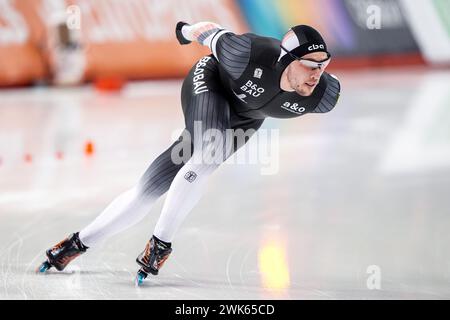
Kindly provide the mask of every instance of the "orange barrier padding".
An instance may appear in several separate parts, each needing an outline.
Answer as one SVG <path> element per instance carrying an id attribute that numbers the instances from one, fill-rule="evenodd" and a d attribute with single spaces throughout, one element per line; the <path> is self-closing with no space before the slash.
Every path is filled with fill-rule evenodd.
<path id="1" fill-rule="evenodd" d="M 23 45 L 18 45 L 8 46 L 7 48 L 0 46 L 0 85 L 2 86 L 23 85 L 31 83 L 36 80 L 44 77 L 47 73 L 45 62 L 39 51 L 30 44 L 25 44 Z"/>
<path id="2" fill-rule="evenodd" d="M 78 0 L 45 1 L 39 0 L 16 0 L 4 2 L 0 16 L 0 86 L 25 84 L 45 78 L 59 68 L 65 68 L 61 58 L 61 45 L 55 42 L 55 35 L 59 35 L 57 27 L 78 20 L 80 25 L 68 32 L 78 32 L 81 45 L 80 57 L 69 61 L 78 61 L 84 70 L 84 77 L 79 81 L 114 76 L 129 79 L 162 78 L 184 76 L 191 67 L 202 55 L 210 54 L 209 49 L 197 44 L 182 46 L 178 44 L 175 35 L 175 26 L 178 21 L 189 19 L 190 24 L 201 21 L 213 21 L 237 33 L 247 32 L 248 28 L 234 0 L 217 0 L 213 1 L 195 0 L 186 1 L 172 0 L 158 1 L 142 0 L 124 1 L 106 0 L 100 1 Z M 73 55 L 67 58 L 74 59 Z"/>
<path id="3" fill-rule="evenodd" d="M 87 46 L 87 66 L 86 79 L 92 79 L 99 76 L 117 75 L 133 79 L 178 77 L 186 75 L 188 71 L 202 55 L 210 54 L 209 49 L 196 43 L 190 45 L 180 46 L 175 37 L 175 25 L 179 20 L 192 19 L 186 22 L 193 23 L 201 21 L 214 21 L 237 33 L 247 32 L 248 28 L 240 14 L 234 0 L 203 1 L 197 0 L 190 1 L 168 0 L 155 2 L 143 0 L 130 2 L 111 1 L 109 7 L 104 5 L 105 1 L 101 2 L 90 1 L 83 13 L 83 38 Z M 82 3 L 74 0 L 71 3 Z"/>
<path id="4" fill-rule="evenodd" d="M 43 41 L 45 39 L 42 21 L 36 9 L 40 6 L 41 1 L 16 0 L 3 2 L 2 10 L 0 10 L 0 86 L 25 85 L 48 76 L 48 69 L 43 50 Z"/>

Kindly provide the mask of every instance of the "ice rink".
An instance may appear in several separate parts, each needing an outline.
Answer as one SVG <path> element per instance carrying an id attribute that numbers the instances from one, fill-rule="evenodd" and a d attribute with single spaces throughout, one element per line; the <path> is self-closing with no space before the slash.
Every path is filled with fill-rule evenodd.
<path id="1" fill-rule="evenodd" d="M 173 253 L 157 277 L 152 277 L 139 289 L 132 281 L 138 268 L 135 259 L 151 236 L 163 202 L 164 196 L 142 222 L 77 259 L 62 274 L 52 270 L 42 276 L 34 271 L 44 259 L 46 249 L 88 224 L 119 194 L 132 186 L 155 157 L 169 146 L 183 125 L 179 96 L 182 81 L 137 82 L 128 84 L 121 93 L 100 93 L 90 86 L 62 89 L 38 87 L 0 90 L 0 299 L 450 299 L 450 70 L 403 69 L 372 71 L 336 72 L 342 83 L 341 98 L 336 108 L 328 114 L 312 114 L 289 120 L 267 119 L 263 127 L 270 132 L 278 132 L 278 146 L 265 163 L 235 164 L 226 162 L 210 179 L 206 193 L 179 230 L 173 244 Z M 87 141 L 93 141 L 94 152 L 89 157 L 84 150 Z"/>

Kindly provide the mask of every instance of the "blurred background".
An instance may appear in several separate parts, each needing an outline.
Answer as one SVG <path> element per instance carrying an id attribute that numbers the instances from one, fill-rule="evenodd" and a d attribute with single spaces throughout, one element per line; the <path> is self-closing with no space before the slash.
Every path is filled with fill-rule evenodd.
<path id="1" fill-rule="evenodd" d="M 308 24 L 318 29 L 326 39 L 335 57 L 332 67 L 337 68 L 353 68 L 405 65 L 448 65 L 450 53 L 449 41 L 448 0 L 409 1 L 392 0 L 277 0 L 221 0 L 217 1 L 195 0 L 182 2 L 171 0 L 166 2 L 146 0 L 118 1 L 7 0 L 3 0 L 1 13 L 0 86 L 11 86 L 46 83 L 71 84 L 113 76 L 127 80 L 183 77 L 196 59 L 209 52 L 199 45 L 182 47 L 174 40 L 174 24 L 181 19 L 190 22 L 209 20 L 214 21 L 237 33 L 251 32 L 280 39 L 291 25 Z"/>
<path id="2" fill-rule="evenodd" d="M 450 199 L 450 2 L 446 0 L 147 0 L 0 0 L 0 299 L 141 299 L 436 299 L 450 299 Z M 103 210 L 118 194 L 132 186 L 155 157 L 168 147 L 183 127 L 180 94 L 182 80 L 194 63 L 210 51 L 199 45 L 179 46 L 173 31 L 177 22 L 213 21 L 238 34 L 249 32 L 280 39 L 292 25 L 308 24 L 321 31 L 334 57 L 328 71 L 340 78 L 342 89 L 339 105 L 329 114 L 309 115 L 293 120 L 266 119 L 263 128 L 279 130 L 278 172 L 272 175 L 261 175 L 259 164 L 224 165 L 211 179 L 206 193 L 178 233 L 174 253 L 161 274 L 142 289 L 133 288 L 132 280 L 138 267 L 133 261 L 151 235 L 162 205 L 163 198 L 143 222 L 82 257 L 63 273 L 38 276 L 33 271 L 44 258 L 45 250 L 72 232 L 80 230 Z"/>

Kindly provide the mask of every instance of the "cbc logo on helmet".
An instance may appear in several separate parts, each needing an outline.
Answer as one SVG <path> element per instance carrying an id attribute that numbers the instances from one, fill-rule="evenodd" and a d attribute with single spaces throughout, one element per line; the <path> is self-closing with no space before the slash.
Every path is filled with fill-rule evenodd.
<path id="1" fill-rule="evenodd" d="M 319 49 L 325 49 L 324 45 L 322 44 L 318 45 L 314 44 L 309 47 L 308 48 L 309 51 L 311 51 Z"/>

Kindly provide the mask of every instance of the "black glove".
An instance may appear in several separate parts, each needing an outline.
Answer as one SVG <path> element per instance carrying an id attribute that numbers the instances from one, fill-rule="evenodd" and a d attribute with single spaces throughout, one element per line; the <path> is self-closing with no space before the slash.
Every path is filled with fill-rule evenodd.
<path id="1" fill-rule="evenodd" d="M 181 21 L 177 23 L 176 28 L 176 36 L 178 41 L 181 45 L 185 45 L 191 43 L 191 41 L 187 40 L 183 35 L 181 30 L 183 26 L 188 25 L 190 24 Z"/>

